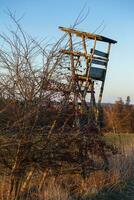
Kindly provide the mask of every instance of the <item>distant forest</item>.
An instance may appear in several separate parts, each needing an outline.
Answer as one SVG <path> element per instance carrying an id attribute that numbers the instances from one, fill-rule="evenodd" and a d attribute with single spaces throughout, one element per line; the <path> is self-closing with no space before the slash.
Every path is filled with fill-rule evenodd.
<path id="1" fill-rule="evenodd" d="M 113 104 L 103 104 L 103 120 L 102 127 L 104 128 L 105 132 L 122 133 L 134 133 L 134 107 L 131 103 L 130 97 L 128 95 L 125 102 L 121 98 L 118 100 Z"/>

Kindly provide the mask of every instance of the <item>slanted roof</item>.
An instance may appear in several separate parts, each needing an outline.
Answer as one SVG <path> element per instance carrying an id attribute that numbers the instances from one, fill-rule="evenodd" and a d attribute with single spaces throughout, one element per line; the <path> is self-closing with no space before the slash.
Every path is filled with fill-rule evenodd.
<path id="1" fill-rule="evenodd" d="M 83 37 L 91 39 L 95 40 L 93 39 L 95 39 L 99 41 L 111 43 L 115 44 L 116 43 L 118 42 L 116 41 L 111 39 L 100 35 L 90 33 L 86 32 L 79 31 L 71 28 L 59 27 L 59 29 L 65 32 L 71 33 L 74 34 L 79 37 Z"/>

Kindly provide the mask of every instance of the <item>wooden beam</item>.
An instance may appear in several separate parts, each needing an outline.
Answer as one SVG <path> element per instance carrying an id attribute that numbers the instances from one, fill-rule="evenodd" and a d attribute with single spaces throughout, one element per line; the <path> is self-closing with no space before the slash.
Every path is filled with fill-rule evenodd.
<path id="1" fill-rule="evenodd" d="M 62 49 L 61 48 L 60 52 L 68 55 L 73 54 L 71 55 L 80 57 L 81 56 L 86 58 L 89 59 L 91 58 L 91 54 L 87 54 L 82 52 L 74 51 Z M 94 55 L 93 59 L 98 59 L 104 61 L 108 61 L 108 59 L 107 58 L 103 58 L 95 56 Z"/>
<path id="2" fill-rule="evenodd" d="M 77 75 L 76 73 L 75 78 L 76 76 L 76 80 L 79 80 L 84 82 L 85 81 L 91 82 L 91 78 L 90 77 L 86 78 L 88 77 L 81 75 Z M 88 79 L 88 80 L 87 81 L 87 79 Z"/>
<path id="3" fill-rule="evenodd" d="M 116 41 L 111 39 L 100 35 L 90 33 L 86 32 L 79 31 L 71 28 L 59 27 L 60 30 L 65 32 L 74 34 L 79 37 L 85 37 L 86 38 L 95 40 L 96 37 L 96 40 L 104 42 L 113 43 L 114 44 L 118 42 Z"/>
<path id="4" fill-rule="evenodd" d="M 74 56 L 79 56 L 77 57 L 82 56 L 86 58 L 91 57 L 89 56 L 91 55 L 87 54 L 81 52 L 68 50 L 62 49 L 61 48 L 60 52 L 66 54 L 70 55 L 71 54 Z"/>

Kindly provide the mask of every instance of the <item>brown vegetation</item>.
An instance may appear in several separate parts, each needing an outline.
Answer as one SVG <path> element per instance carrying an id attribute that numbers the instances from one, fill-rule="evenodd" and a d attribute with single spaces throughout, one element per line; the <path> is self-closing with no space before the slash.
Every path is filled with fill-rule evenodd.
<path id="1" fill-rule="evenodd" d="M 120 133 L 133 133 L 134 131 L 134 106 L 130 104 L 130 97 L 128 96 L 125 104 L 121 99 L 117 101 L 116 101 L 114 105 L 108 105 L 104 107 L 104 128 L 105 128 L 107 132 Z"/>
<path id="2" fill-rule="evenodd" d="M 96 184 L 97 189 L 100 188 L 100 182 L 96 181 L 97 177 L 101 170 L 108 170 L 108 156 L 115 152 L 114 148 L 102 139 L 102 134 L 95 125 L 94 123 L 86 123 L 86 119 L 87 115 L 79 116 L 85 120 L 83 124 L 82 129 L 77 127 L 74 119 L 76 114 L 75 107 L 70 98 L 72 90 L 69 84 L 71 78 L 65 69 L 68 65 L 68 61 L 59 50 L 65 37 L 61 38 L 56 44 L 44 44 L 36 40 L 24 32 L 16 19 L 11 13 L 10 16 L 16 26 L 16 31 L 12 30 L 9 35 L 0 34 L 0 37 L 3 41 L 3 45 L 0 51 L 0 66 L 1 70 L 0 79 L 0 116 L 1 120 L 0 125 L 0 161 L 1 177 L 5 179 L 1 183 L 1 199 L 15 200 L 22 199 L 39 199 L 42 193 L 43 199 L 51 199 L 51 195 L 58 195 L 54 199 L 69 199 L 75 194 L 79 196 L 86 191 L 87 184 Z M 104 107 L 105 122 L 105 130 L 117 132 L 122 129 L 128 131 L 133 130 L 133 124 L 131 123 L 131 129 L 129 129 L 129 124 L 124 123 L 126 116 L 131 118 L 133 122 L 133 113 L 130 112 L 131 106 L 117 103 L 112 107 Z M 105 172 L 103 171 L 101 177 L 105 176 Z M 50 191 L 50 184 L 54 186 Z M 34 196 L 29 197 L 29 193 Z M 94 176 L 88 176 L 94 173 Z M 122 121 L 118 121 L 121 117 Z"/>

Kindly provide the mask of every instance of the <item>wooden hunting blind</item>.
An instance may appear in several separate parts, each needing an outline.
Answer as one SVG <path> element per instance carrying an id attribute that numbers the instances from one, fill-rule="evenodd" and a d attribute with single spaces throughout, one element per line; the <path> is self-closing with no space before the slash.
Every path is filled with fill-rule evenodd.
<path id="1" fill-rule="evenodd" d="M 77 110 L 78 105 L 82 104 L 81 105 L 81 107 L 87 105 L 86 109 L 89 107 L 99 107 L 101 104 L 104 87 L 106 74 L 108 65 L 110 51 L 111 45 L 117 43 L 117 41 L 111 39 L 100 35 L 84 32 L 76 30 L 71 28 L 59 27 L 60 30 L 64 32 L 69 36 L 68 43 L 68 47 L 64 49 L 60 49 L 62 53 L 69 56 L 70 57 L 70 61 L 71 81 L 70 86 L 71 84 L 74 95 L 74 102 Z M 96 94 L 95 87 L 96 81 L 98 84 L 98 81 L 100 86 L 99 89 L 98 96 L 96 99 L 95 92 Z M 100 44 L 104 43 L 106 47 L 105 50 L 100 50 L 101 45 Z M 79 38 L 79 42 L 76 42 L 76 38 Z M 96 100 L 98 101 L 97 104 L 99 106 L 96 106 Z"/>

